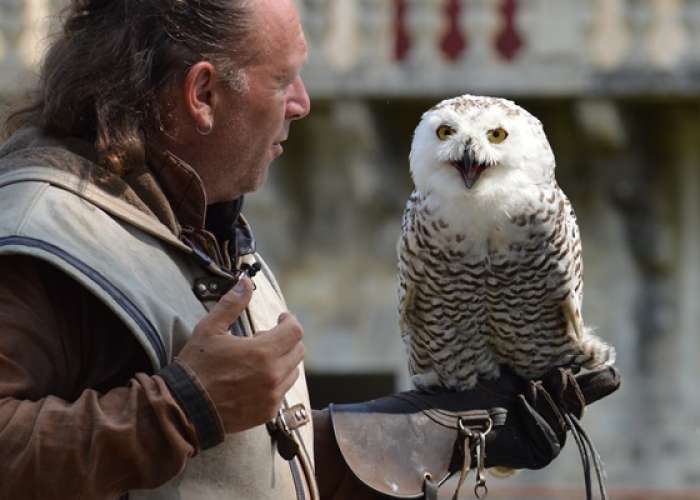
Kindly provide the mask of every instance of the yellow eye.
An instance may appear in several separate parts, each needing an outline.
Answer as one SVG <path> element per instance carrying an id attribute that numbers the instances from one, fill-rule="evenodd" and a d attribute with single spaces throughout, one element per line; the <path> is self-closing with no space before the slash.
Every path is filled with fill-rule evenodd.
<path id="1" fill-rule="evenodd" d="M 494 129 L 488 131 L 487 136 L 489 142 L 496 144 L 502 143 L 508 136 L 508 132 L 502 128 L 498 128 Z"/>
<path id="2" fill-rule="evenodd" d="M 454 129 L 446 125 L 441 125 L 437 130 L 437 136 L 441 141 L 445 141 L 456 132 L 455 131 Z"/>

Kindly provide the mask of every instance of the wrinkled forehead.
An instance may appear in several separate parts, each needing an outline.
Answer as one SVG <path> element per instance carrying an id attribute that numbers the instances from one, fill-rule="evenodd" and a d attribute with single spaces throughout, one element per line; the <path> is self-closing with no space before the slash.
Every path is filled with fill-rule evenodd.
<path id="1" fill-rule="evenodd" d="M 291 42 L 298 41 L 303 38 L 303 33 L 298 10 L 293 0 L 257 0 L 253 5 L 258 28 L 266 37 L 284 42 Z"/>
<path id="2" fill-rule="evenodd" d="M 292 0 L 255 0 L 253 11 L 253 17 L 256 29 L 249 46 L 252 54 L 248 62 L 248 67 L 266 67 L 266 71 L 274 73 L 278 78 L 299 70 L 307 60 L 308 54 L 308 49 L 297 9 Z"/>

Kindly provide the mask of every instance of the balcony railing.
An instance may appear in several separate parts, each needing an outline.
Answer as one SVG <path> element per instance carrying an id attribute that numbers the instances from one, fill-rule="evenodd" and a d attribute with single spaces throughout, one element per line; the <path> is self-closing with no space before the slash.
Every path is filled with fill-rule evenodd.
<path id="1" fill-rule="evenodd" d="M 595 0 L 576 1 L 545 0 L 307 0 L 303 3 L 305 24 L 313 55 L 306 73 L 308 86 L 316 95 L 356 94 L 414 96 L 468 91 L 510 93 L 528 95 L 599 93 L 697 92 L 700 88 L 700 19 L 700 2 L 693 0 Z"/>
<path id="2" fill-rule="evenodd" d="M 604 93 L 641 94 L 657 92 L 683 94 L 700 92 L 700 0 L 298 0 L 312 55 L 304 76 L 314 97 L 353 96 L 419 96 L 469 91 L 537 95 Z M 22 87 L 41 54 L 49 24 L 46 19 L 62 4 L 61 0 L 0 0 L 0 93 Z"/>

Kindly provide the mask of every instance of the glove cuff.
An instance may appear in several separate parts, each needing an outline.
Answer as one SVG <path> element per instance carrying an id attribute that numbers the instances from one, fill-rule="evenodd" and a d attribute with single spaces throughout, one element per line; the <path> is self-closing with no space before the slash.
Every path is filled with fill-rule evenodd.
<path id="1" fill-rule="evenodd" d="M 349 468 L 361 482 L 373 490 L 391 498 L 415 499 L 424 498 L 426 478 L 435 486 L 440 486 L 464 465 L 464 439 L 459 423 L 476 433 L 499 427 L 506 422 L 507 410 L 501 407 L 494 407 L 488 410 L 480 409 L 463 401 L 456 401 L 455 394 L 428 394 L 410 391 L 363 403 L 328 406 L 335 437 L 342 455 Z M 470 463 L 472 450 L 467 449 L 467 459 Z"/>

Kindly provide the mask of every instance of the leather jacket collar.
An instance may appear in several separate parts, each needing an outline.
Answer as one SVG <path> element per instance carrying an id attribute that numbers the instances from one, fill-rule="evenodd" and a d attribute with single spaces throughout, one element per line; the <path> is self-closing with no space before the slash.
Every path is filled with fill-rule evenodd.
<path id="1" fill-rule="evenodd" d="M 228 268 L 235 264 L 239 257 L 255 252 L 255 242 L 252 230 L 241 214 L 244 200 L 243 196 L 235 200 L 208 205 L 202 179 L 191 166 L 171 152 L 148 148 L 148 163 L 167 198 L 181 229 L 181 239 L 203 247 L 207 253 L 216 255 L 219 265 Z M 211 236 L 215 239 L 216 245 L 212 245 Z"/>

